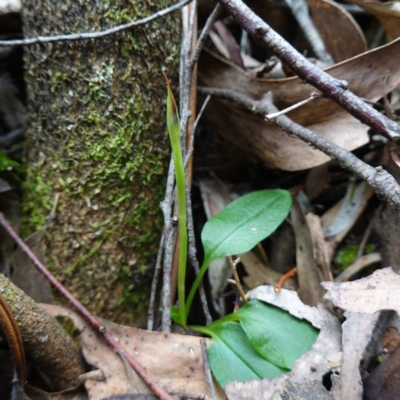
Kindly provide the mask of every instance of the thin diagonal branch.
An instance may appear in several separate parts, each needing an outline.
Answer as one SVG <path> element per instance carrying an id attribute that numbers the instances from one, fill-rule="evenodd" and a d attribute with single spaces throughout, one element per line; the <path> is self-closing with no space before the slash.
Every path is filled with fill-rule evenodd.
<path id="1" fill-rule="evenodd" d="M 366 124 L 395 143 L 400 143 L 400 125 L 385 116 L 366 103 L 348 89 L 348 83 L 334 78 L 314 65 L 299 53 L 287 42 L 240 0 L 220 0 L 220 2 L 241 27 L 254 37 L 264 46 L 270 49 L 280 60 L 286 64 L 301 78 L 304 83 L 308 83 L 320 90 L 325 96 L 331 99 L 360 121 Z"/>
<path id="2" fill-rule="evenodd" d="M 161 10 L 145 18 L 107 29 L 103 31 L 93 32 L 87 32 L 72 34 L 66 34 L 50 36 L 41 36 L 16 40 L 4 41 L 0 41 L 0 47 L 21 46 L 31 45 L 39 43 L 61 42 L 66 41 L 73 41 L 87 39 L 96 39 L 100 38 L 125 31 L 134 27 L 146 24 L 156 19 L 169 14 L 181 8 L 193 0 L 183 0 L 171 6 Z"/>
<path id="3" fill-rule="evenodd" d="M 400 187 L 392 175 L 391 175 L 381 167 L 373 167 L 367 164 L 348 151 L 342 148 L 329 140 L 294 122 L 284 115 L 275 118 L 274 122 L 282 128 L 285 132 L 295 136 L 331 157 L 338 160 L 343 168 L 347 169 L 361 179 L 365 180 L 374 190 L 379 197 L 385 200 L 400 214 Z M 279 110 L 273 105 L 271 93 L 266 94 L 261 101 L 254 100 L 236 91 L 212 88 L 208 88 L 198 87 L 198 93 L 205 95 L 210 95 L 235 102 L 256 113 L 264 116 L 268 114 L 277 112 Z"/>
<path id="4" fill-rule="evenodd" d="M 172 400 L 171 396 L 151 378 L 142 366 L 130 355 L 113 335 L 111 335 L 101 323 L 52 275 L 31 250 L 18 235 L 11 226 L 2 213 L 0 213 L 0 224 L 14 240 L 16 243 L 38 269 L 50 282 L 70 303 L 82 316 L 95 332 L 102 334 L 107 343 L 114 349 L 124 356 L 128 362 L 140 377 L 160 399 L 168 400 Z"/>

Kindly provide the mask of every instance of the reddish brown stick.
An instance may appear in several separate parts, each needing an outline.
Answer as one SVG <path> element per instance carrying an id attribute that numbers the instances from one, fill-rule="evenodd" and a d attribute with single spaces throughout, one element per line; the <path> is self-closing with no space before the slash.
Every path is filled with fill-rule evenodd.
<path id="1" fill-rule="evenodd" d="M 118 342 L 92 314 L 51 274 L 13 229 L 2 213 L 0 213 L 0 224 L 14 240 L 21 249 L 39 270 L 50 282 L 70 303 L 82 316 L 86 320 L 93 330 L 101 333 L 109 345 L 122 354 L 140 377 L 161 400 L 174 400 L 171 396 L 151 378 L 145 370 Z"/>
<path id="2" fill-rule="evenodd" d="M 290 278 L 295 276 L 296 274 L 297 276 L 297 268 L 294 268 L 290 270 L 280 278 L 278 282 L 275 286 L 274 289 L 275 293 L 279 293 L 281 291 L 282 287 L 286 281 L 287 280 Z"/>

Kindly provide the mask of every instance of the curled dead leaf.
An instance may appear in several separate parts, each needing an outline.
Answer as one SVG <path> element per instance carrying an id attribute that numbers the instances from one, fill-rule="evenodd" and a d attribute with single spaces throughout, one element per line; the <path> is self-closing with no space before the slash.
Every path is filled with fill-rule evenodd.
<path id="1" fill-rule="evenodd" d="M 235 104 L 226 101 L 212 99 L 203 114 L 222 136 L 272 166 L 287 170 L 299 170 L 313 167 L 327 162 L 329 157 L 305 144 L 282 133 L 279 128 Z M 316 90 L 310 85 L 304 84 L 297 78 L 270 80 L 254 78 L 239 68 L 215 54 L 205 51 L 199 61 L 199 83 L 204 86 L 233 89 L 257 100 L 265 93 L 269 91 L 273 93 L 275 105 L 280 109 L 284 109 L 309 97 Z M 348 81 L 351 92 L 371 101 L 376 101 L 389 92 L 400 83 L 400 71 L 397 66 L 400 62 L 400 39 L 391 43 L 330 67 L 326 71 L 336 78 Z M 312 130 L 348 150 L 352 150 L 368 142 L 367 127 L 346 113 L 336 104 L 326 98 L 319 98 L 291 112 L 287 115 L 296 122 Z"/>

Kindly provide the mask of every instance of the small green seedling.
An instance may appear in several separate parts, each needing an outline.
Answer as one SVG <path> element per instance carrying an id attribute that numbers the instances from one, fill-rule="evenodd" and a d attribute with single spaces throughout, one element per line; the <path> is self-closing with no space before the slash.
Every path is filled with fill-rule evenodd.
<path id="1" fill-rule="evenodd" d="M 283 310 L 253 299 L 237 312 L 226 316 L 205 327 L 193 327 L 201 333 L 211 336 L 213 340 L 209 348 L 209 356 L 212 371 L 223 388 L 230 381 L 243 381 L 277 377 L 291 369 L 294 361 L 311 348 L 319 332 L 306 321 L 299 320 Z M 245 195 L 234 201 L 205 224 L 201 237 L 205 255 L 200 271 L 186 299 L 185 294 L 185 283 L 187 252 L 186 199 L 184 166 L 180 141 L 180 124 L 177 108 L 166 76 L 168 89 L 167 104 L 167 123 L 172 149 L 177 186 L 179 217 L 179 232 L 180 236 L 178 286 L 178 308 L 172 306 L 171 314 L 174 321 L 186 327 L 188 315 L 197 289 L 209 265 L 213 260 L 231 254 L 240 254 L 250 250 L 276 230 L 288 215 L 292 204 L 291 194 L 285 190 L 262 190 Z"/>

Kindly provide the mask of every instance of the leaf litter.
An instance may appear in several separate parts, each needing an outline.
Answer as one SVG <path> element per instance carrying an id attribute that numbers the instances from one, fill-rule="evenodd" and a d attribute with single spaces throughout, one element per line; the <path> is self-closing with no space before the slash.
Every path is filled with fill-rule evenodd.
<path id="1" fill-rule="evenodd" d="M 300 300 L 296 291 L 281 290 L 278 295 L 272 288 L 291 261 L 279 266 L 271 250 L 265 258 L 256 248 L 240 255 L 247 274 L 243 280 L 252 291 L 248 295 L 249 299 L 257 299 L 286 311 L 297 318 L 308 321 L 320 331 L 316 341 L 310 350 L 294 362 L 292 370 L 279 377 L 247 382 L 231 382 L 226 378 L 226 393 L 229 399 L 327 399 L 394 398 L 398 392 L 396 370 L 400 361 L 398 326 L 394 328 L 399 318 L 383 319 L 389 309 L 398 312 L 396 293 L 399 276 L 389 269 L 378 271 L 366 278 L 344 283 L 323 282 L 330 298 L 322 305 L 321 280 L 334 281 L 331 270 L 333 256 L 338 247 L 352 236 L 358 223 L 369 210 L 372 191 L 364 184 L 350 181 L 345 195 L 330 206 L 319 209 L 337 167 L 327 156 L 296 140 L 281 133 L 275 126 L 230 103 L 213 99 L 204 114 L 220 134 L 271 167 L 292 171 L 309 169 L 306 180 L 300 179 L 312 204 L 308 210 L 303 210 L 296 199 L 289 219 L 283 225 L 289 236 L 277 240 L 289 260 L 294 250 L 299 279 L 286 281 L 285 286 L 296 290 L 299 281 L 299 295 L 307 305 Z M 367 52 L 366 41 L 356 22 L 341 5 L 327 0 L 308 0 L 312 18 L 336 64 L 326 70 L 334 76 L 348 81 L 350 89 L 373 103 L 399 85 L 399 40 Z M 102 320 L 108 331 L 124 343 L 154 377 L 171 392 L 203 397 L 208 392 L 198 337 L 150 332 L 121 326 Z M 200 61 L 199 80 L 204 85 L 235 89 L 257 100 L 266 91 L 273 90 L 275 103 L 282 109 L 308 97 L 314 89 L 295 78 L 270 79 L 267 64 L 253 58 L 233 41 L 235 35 L 219 20 L 218 35 L 212 31 L 213 44 L 227 58 L 243 60 L 235 65 L 210 50 L 204 52 Z M 70 317 L 81 333 L 79 338 L 86 361 L 96 370 L 81 376 L 90 398 L 124 399 L 155 398 L 149 390 L 126 364 L 123 358 L 116 354 L 73 312 L 56 306 L 44 305 L 52 314 Z M 319 98 L 287 115 L 351 151 L 369 142 L 366 128 L 327 99 Z M 398 37 L 398 10 L 395 2 L 351 0 L 376 15 L 392 38 Z M 220 196 L 221 189 L 202 180 L 200 184 L 208 219 L 225 207 L 230 193 Z M 382 259 L 379 253 L 372 253 L 358 258 L 351 267 L 334 279 L 341 281 L 350 279 L 371 263 Z M 226 285 L 226 271 L 217 278 L 213 294 L 214 303 L 220 300 Z M 16 253 L 16 279 L 23 281 L 25 259 Z M 284 10 L 274 14 L 259 5 L 253 7 L 269 22 L 278 15 L 285 16 Z M 238 331 L 227 339 L 243 340 L 244 329 L 231 324 L 229 329 Z M 378 357 L 385 357 L 381 348 L 387 348 L 389 356 L 378 366 L 366 366 Z M 44 394 L 42 398 L 67 399 L 66 395 Z M 291 73 L 286 67 L 276 62 L 282 73 Z M 217 399 L 226 397 L 219 386 Z M 40 242 L 40 230 L 31 240 Z M 76 399 L 85 398 L 83 393 L 76 393 Z M 328 392 L 326 380 L 331 382 L 332 388 Z M 375 157 L 372 150 L 364 157 Z M 329 309 L 333 302 L 335 314 Z M 221 269 L 228 266 L 225 260 Z M 256 77 L 249 72 L 252 67 Z"/>
<path id="2" fill-rule="evenodd" d="M 200 345 L 200 337 L 167 333 L 153 332 L 115 324 L 105 320 L 101 320 L 106 329 L 122 343 L 127 351 L 131 353 L 139 362 L 168 392 L 179 393 L 188 393 L 200 397 L 206 394 L 209 396 L 209 390 L 205 378 L 204 365 Z M 115 353 L 83 320 L 77 313 L 59 306 L 42 304 L 43 308 L 54 316 L 63 316 L 71 319 L 80 332 L 79 339 L 82 345 L 82 352 L 87 363 L 97 369 L 101 369 L 106 377 L 104 381 L 86 380 L 85 385 L 90 399 L 101 399 L 107 396 L 130 393 L 145 395 L 151 395 L 151 391 L 132 370 L 128 371 L 120 356 Z M 223 392 L 218 388 L 218 399 L 224 399 Z"/>

